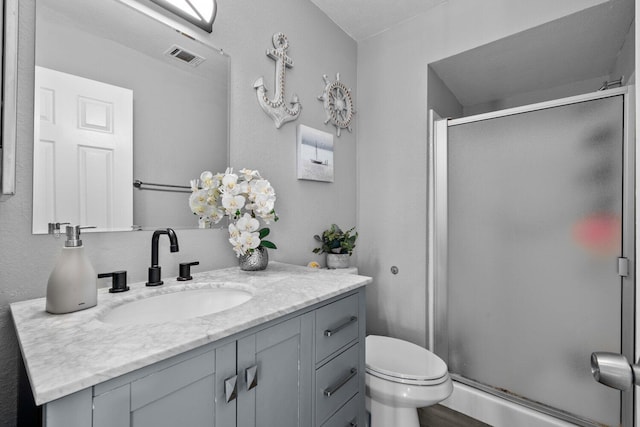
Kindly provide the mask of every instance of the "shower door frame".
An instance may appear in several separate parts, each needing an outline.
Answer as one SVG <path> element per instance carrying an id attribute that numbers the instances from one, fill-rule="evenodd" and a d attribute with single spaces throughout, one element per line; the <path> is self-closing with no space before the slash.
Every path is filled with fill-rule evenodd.
<path id="1" fill-rule="evenodd" d="M 447 306 L 448 232 L 447 216 L 448 166 L 448 127 L 476 122 L 616 96 L 623 96 L 623 171 L 622 194 L 622 253 L 620 257 L 629 259 L 628 276 L 620 276 L 621 286 L 621 352 L 632 363 L 636 362 L 635 349 L 635 246 L 636 235 L 635 198 L 635 93 L 633 85 L 620 88 L 607 90 L 455 119 L 442 118 L 433 110 L 429 110 L 428 167 L 429 188 L 428 203 L 428 296 L 428 347 L 447 362 L 449 357 L 448 341 Z M 452 373 L 453 380 L 523 406 L 575 424 L 588 427 L 598 425 L 567 412 L 499 391 L 494 388 Z M 629 391 L 621 393 L 621 427 L 634 427 L 635 386 Z M 593 351 L 601 350 L 594 347 Z"/>

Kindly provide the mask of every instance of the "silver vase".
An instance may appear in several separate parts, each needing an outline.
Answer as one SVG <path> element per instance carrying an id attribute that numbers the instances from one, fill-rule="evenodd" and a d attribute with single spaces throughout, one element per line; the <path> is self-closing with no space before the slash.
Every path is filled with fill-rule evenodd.
<path id="1" fill-rule="evenodd" d="M 350 254 L 342 254 L 328 253 L 326 256 L 326 260 L 327 268 L 332 269 L 348 268 L 349 266 Z"/>
<path id="2" fill-rule="evenodd" d="M 268 264 L 268 253 L 266 248 L 259 246 L 250 254 L 242 255 L 238 258 L 239 262 L 240 269 L 244 271 L 258 271 L 266 269 Z"/>

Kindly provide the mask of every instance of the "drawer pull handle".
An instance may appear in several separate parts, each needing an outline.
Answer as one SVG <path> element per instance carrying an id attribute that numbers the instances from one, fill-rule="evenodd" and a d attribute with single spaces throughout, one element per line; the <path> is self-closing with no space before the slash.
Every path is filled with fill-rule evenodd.
<path id="1" fill-rule="evenodd" d="M 237 398 L 237 375 L 227 378 L 224 382 L 224 388 L 226 404 L 232 401 Z"/>
<path id="2" fill-rule="evenodd" d="M 343 329 L 347 327 L 358 320 L 359 319 L 355 316 L 351 316 L 349 320 L 335 328 L 336 329 L 328 329 L 324 331 L 324 336 L 329 337 L 336 334 L 338 332 Z"/>
<path id="3" fill-rule="evenodd" d="M 342 387 L 353 378 L 357 375 L 357 371 L 358 372 L 356 368 L 351 368 L 349 374 L 338 383 L 333 386 L 328 388 L 323 391 L 324 396 L 326 397 L 330 397 L 333 395 Z"/>
<path id="4" fill-rule="evenodd" d="M 356 427 L 358 426 L 357 421 L 357 419 L 355 418 L 349 423 L 348 427 Z"/>
<path id="5" fill-rule="evenodd" d="M 259 366 L 255 365 L 251 367 L 250 367 L 245 370 L 245 380 L 247 387 L 247 391 L 248 391 L 256 387 L 258 383 L 258 378 L 257 373 L 258 367 Z"/>

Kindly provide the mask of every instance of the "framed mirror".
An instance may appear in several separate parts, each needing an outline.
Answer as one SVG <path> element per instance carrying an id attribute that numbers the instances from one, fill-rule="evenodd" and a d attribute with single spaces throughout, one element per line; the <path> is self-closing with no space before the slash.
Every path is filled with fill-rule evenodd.
<path id="1" fill-rule="evenodd" d="M 0 53 L 3 59 L 3 63 L 0 67 L 1 100 L 2 104 L 0 135 L 0 202 L 15 194 L 16 188 L 16 151 L 17 129 L 17 86 L 18 66 L 17 62 L 18 50 L 18 0 L 1 0 L 2 9 L 0 23 L 0 35 L 2 39 L 2 45 L 0 45 Z"/>
<path id="2" fill-rule="evenodd" d="M 224 171 L 228 163 L 229 86 L 228 82 L 230 58 L 219 50 L 141 12 L 131 1 L 37 0 L 36 5 L 36 44 L 35 65 L 33 234 L 47 233 L 49 221 L 97 226 L 95 231 L 120 231 L 163 227 L 198 228 L 198 218 L 189 210 L 190 180 L 197 178 L 203 170 Z"/>

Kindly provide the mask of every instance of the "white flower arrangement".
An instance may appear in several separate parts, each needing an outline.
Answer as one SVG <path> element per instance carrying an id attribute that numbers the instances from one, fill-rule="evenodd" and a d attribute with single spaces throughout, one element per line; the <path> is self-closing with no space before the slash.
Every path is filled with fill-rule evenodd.
<path id="1" fill-rule="evenodd" d="M 191 187 L 192 193 L 189 199 L 189 205 L 193 213 L 198 216 L 201 222 L 217 223 L 225 216 L 230 217 L 229 232 L 229 240 L 237 256 L 250 254 L 260 246 L 267 248 L 276 249 L 275 243 L 263 239 L 271 232 L 267 227 L 260 228 L 259 218 L 269 225 L 271 221 L 277 221 L 278 217 L 274 209 L 276 198 L 275 192 L 268 180 L 262 178 L 257 170 L 243 169 L 239 171 L 240 175 L 234 174 L 232 168 L 228 168 L 224 173 L 213 174 L 208 171 L 202 172 L 199 180 L 191 180 Z"/>

